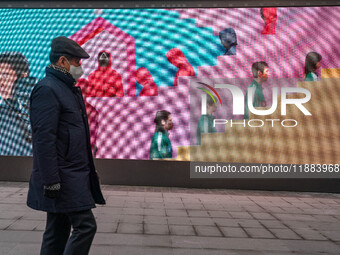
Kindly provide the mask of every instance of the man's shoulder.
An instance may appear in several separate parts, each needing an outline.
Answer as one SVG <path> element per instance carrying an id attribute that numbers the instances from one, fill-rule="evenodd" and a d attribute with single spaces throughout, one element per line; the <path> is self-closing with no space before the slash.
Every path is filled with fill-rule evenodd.
<path id="1" fill-rule="evenodd" d="M 48 90 L 57 90 L 58 86 L 58 84 L 61 82 L 51 77 L 47 77 L 49 76 L 45 77 L 36 84 L 34 89 L 37 90 L 42 88 Z"/>
<path id="2" fill-rule="evenodd" d="M 41 80 L 34 86 L 31 96 L 48 96 L 58 97 L 62 96 L 63 91 L 61 87 L 59 86 L 59 82 L 54 79 L 50 77 L 45 77 Z"/>

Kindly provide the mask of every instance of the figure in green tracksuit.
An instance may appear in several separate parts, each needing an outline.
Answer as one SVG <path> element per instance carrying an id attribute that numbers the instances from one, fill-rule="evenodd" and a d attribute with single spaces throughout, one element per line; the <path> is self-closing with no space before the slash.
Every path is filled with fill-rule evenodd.
<path id="1" fill-rule="evenodd" d="M 172 158 L 172 147 L 168 131 L 172 129 L 173 128 L 173 124 L 171 114 L 170 112 L 164 110 L 156 112 L 156 117 L 154 121 L 156 125 L 155 133 L 152 138 L 151 142 L 150 151 L 150 159 Z"/>
<path id="2" fill-rule="evenodd" d="M 216 131 L 216 127 L 215 129 L 214 122 L 215 116 L 211 115 L 217 110 L 217 107 L 214 101 L 211 97 L 208 97 L 207 100 L 207 108 L 206 113 L 208 114 L 202 114 L 199 120 L 197 128 L 197 145 L 201 145 L 201 134 L 204 133 L 215 133 Z"/>
<path id="3" fill-rule="evenodd" d="M 252 71 L 254 79 L 250 86 L 247 88 L 255 87 L 255 93 L 254 93 L 252 102 L 254 107 L 264 107 L 266 106 L 266 102 L 264 97 L 262 83 L 263 83 L 268 80 L 269 74 L 268 64 L 266 62 L 260 61 L 261 62 L 257 62 L 253 63 L 252 67 Z M 248 89 L 245 96 L 245 110 L 244 119 L 249 119 L 248 97 Z"/>
<path id="4" fill-rule="evenodd" d="M 315 52 L 309 52 L 306 57 L 305 62 L 305 74 L 304 81 L 318 81 L 318 75 L 316 74 L 316 70 L 321 67 L 321 62 L 322 56 L 319 54 Z"/>

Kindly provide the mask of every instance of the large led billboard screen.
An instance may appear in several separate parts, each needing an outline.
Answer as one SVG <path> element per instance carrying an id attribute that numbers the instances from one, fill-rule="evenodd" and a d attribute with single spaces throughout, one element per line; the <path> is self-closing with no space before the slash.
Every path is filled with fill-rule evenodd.
<path id="1" fill-rule="evenodd" d="M 340 154 L 339 130 L 340 108 L 340 7 L 297 7 L 289 8 L 125 9 L 0 9 L 0 155 L 19 156 L 32 156 L 32 151 L 29 112 L 30 94 L 36 83 L 45 76 L 45 69 L 50 63 L 49 56 L 53 37 L 65 36 L 77 42 L 91 56 L 81 62 L 84 73 L 77 83 L 83 94 L 89 122 L 92 150 L 96 158 L 144 160 L 162 158 L 177 160 L 215 161 L 246 163 L 307 163 L 336 164 Z M 171 113 L 172 124 L 160 118 L 164 111 Z M 253 87 L 252 96 L 248 97 L 248 87 Z M 155 129 L 158 117 L 161 129 Z M 274 102 L 276 107 L 270 111 Z"/>

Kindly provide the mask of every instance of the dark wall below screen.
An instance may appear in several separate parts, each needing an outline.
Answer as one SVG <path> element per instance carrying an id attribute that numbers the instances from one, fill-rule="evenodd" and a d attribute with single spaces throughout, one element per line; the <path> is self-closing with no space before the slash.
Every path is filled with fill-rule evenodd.
<path id="1" fill-rule="evenodd" d="M 149 186 L 172 187 L 195 188 L 220 189 L 268 190 L 279 191 L 320 192 L 340 193 L 339 179 L 227 179 L 190 179 L 190 162 L 160 161 L 124 160 L 100 159 L 96 159 L 95 163 L 101 179 L 101 184 L 137 186 Z M 0 181 L 12 181 L 24 182 L 29 181 L 32 168 L 32 157 L 18 157 L 0 156 Z"/>

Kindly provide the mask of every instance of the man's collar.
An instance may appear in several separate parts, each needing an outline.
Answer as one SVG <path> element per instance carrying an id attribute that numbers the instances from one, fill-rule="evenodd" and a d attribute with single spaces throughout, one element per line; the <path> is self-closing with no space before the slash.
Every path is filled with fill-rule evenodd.
<path id="1" fill-rule="evenodd" d="M 52 75 L 62 81 L 69 86 L 73 88 L 76 83 L 76 82 L 70 73 L 64 68 L 51 64 L 46 68 L 46 74 L 49 75 L 49 74 Z"/>

